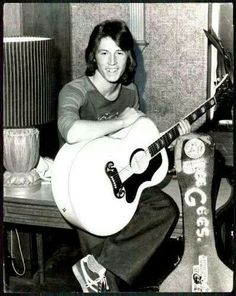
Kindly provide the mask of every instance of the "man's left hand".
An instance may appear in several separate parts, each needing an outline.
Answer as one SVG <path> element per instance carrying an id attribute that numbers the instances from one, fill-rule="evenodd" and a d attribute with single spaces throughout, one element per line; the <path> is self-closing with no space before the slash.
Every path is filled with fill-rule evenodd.
<path id="1" fill-rule="evenodd" d="M 183 119 L 179 121 L 179 125 L 178 128 L 180 135 L 184 135 L 185 134 L 190 133 L 191 129 L 191 126 L 188 120 L 187 119 Z"/>

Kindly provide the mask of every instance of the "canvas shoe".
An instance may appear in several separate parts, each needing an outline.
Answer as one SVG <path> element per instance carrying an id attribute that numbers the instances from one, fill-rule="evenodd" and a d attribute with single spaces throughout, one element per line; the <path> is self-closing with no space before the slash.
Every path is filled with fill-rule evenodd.
<path id="1" fill-rule="evenodd" d="M 81 286 L 83 292 L 98 292 L 109 291 L 109 287 L 107 281 L 107 279 L 105 274 L 107 269 L 97 262 L 93 255 L 87 255 L 87 256 L 78 261 L 77 263 L 72 266 L 72 269 L 75 276 L 79 282 Z"/>

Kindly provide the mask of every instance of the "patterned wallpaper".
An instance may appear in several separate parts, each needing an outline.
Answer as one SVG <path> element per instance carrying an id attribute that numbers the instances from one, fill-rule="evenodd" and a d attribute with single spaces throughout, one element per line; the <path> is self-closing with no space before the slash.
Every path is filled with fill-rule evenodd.
<path id="1" fill-rule="evenodd" d="M 190 112 L 206 99 L 207 55 L 207 41 L 202 29 L 207 29 L 208 21 L 208 3 L 145 3 L 145 32 L 146 40 L 149 44 L 142 53 L 137 48 L 138 68 L 136 79 L 141 97 L 141 107 L 155 122 L 161 131 L 164 131 Z M 112 18 L 120 18 L 129 23 L 129 3 L 77 3 L 71 5 L 71 35 L 72 45 L 71 49 L 72 63 L 72 77 L 75 78 L 83 74 L 85 69 L 84 54 L 84 50 L 87 44 L 89 36 L 94 26 L 99 22 L 105 19 Z M 194 126 L 199 126 L 200 122 Z"/>

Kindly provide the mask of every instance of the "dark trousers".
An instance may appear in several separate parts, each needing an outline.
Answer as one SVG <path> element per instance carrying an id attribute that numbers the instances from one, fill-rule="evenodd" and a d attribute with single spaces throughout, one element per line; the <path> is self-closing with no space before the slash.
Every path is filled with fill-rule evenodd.
<path id="1" fill-rule="evenodd" d="M 93 254 L 97 261 L 114 274 L 122 279 L 130 285 L 139 274 L 154 253 L 166 238 L 170 236 L 178 220 L 179 214 L 178 208 L 173 199 L 163 192 L 156 186 L 155 187 L 147 188 L 142 193 L 138 207 L 133 217 L 127 226 L 117 233 L 111 236 L 105 237 L 98 237 L 81 230 L 78 230 L 81 247 L 83 255 Z"/>

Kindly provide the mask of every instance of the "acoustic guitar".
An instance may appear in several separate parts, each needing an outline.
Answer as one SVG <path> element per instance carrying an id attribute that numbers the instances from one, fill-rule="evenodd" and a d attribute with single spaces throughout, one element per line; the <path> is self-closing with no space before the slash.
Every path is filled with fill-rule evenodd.
<path id="1" fill-rule="evenodd" d="M 133 216 L 137 208 L 142 191 L 147 187 L 153 186 L 160 183 L 166 176 L 168 169 L 168 160 L 165 148 L 169 146 L 179 135 L 178 126 L 178 122 L 161 136 L 153 121 L 146 117 L 141 117 L 131 126 L 111 135 L 102 137 L 91 141 L 80 142 L 73 144 L 64 144 L 58 153 L 53 164 L 52 175 L 52 190 L 55 201 L 61 213 L 70 223 L 91 233 L 100 236 L 105 236 L 113 234 L 119 231 L 127 225 Z M 211 108 L 216 105 L 221 96 L 228 88 L 229 79 L 227 74 L 216 87 L 215 95 L 207 100 L 192 112 L 185 117 L 191 124 L 204 114 Z"/>

